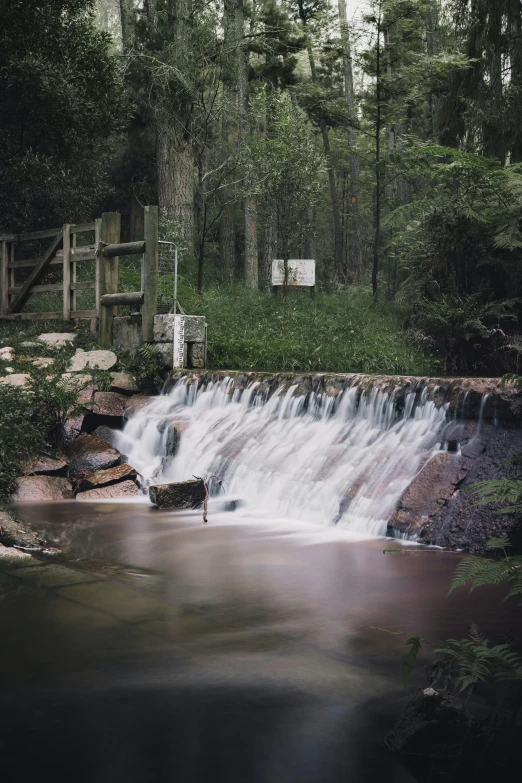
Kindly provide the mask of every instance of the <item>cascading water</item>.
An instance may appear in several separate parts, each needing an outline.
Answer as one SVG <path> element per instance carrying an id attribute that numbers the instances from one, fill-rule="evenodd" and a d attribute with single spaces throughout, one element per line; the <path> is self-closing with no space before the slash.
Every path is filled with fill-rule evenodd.
<path id="1" fill-rule="evenodd" d="M 389 394 L 375 389 L 365 396 L 355 387 L 345 389 L 336 398 L 319 393 L 295 396 L 296 386 L 278 389 L 268 398 L 260 392 L 258 382 L 243 390 L 235 389 L 231 378 L 199 388 L 182 379 L 168 395 L 159 397 L 133 417 L 120 435 L 119 447 L 148 484 L 187 480 L 195 476 L 216 475 L 223 481 L 227 494 L 243 498 L 249 507 L 273 516 L 302 520 L 326 526 L 337 524 L 355 535 L 367 537 L 385 535 L 388 519 L 396 504 L 421 467 L 440 447 L 440 435 L 445 421 L 446 409 L 435 405 L 426 395 L 409 394 L 401 413 Z M 183 433 L 174 459 L 168 457 L 173 431 L 169 423 Z"/>

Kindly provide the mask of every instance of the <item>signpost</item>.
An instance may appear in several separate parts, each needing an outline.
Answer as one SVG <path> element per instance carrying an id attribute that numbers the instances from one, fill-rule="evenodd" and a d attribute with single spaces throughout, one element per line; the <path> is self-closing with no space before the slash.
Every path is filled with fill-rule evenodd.
<path id="1" fill-rule="evenodd" d="M 289 259 L 287 263 L 287 278 L 285 282 L 285 265 L 283 260 L 274 260 L 272 266 L 272 286 L 302 287 L 315 288 L 315 260 L 307 259 Z"/>
<path id="2" fill-rule="evenodd" d="M 185 326 L 185 315 L 174 315 L 173 332 L 173 369 L 182 369 L 184 366 L 184 348 Z"/>

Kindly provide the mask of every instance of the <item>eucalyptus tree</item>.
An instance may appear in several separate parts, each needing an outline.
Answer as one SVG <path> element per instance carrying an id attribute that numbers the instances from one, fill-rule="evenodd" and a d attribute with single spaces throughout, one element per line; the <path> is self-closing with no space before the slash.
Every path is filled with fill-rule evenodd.
<path id="1" fill-rule="evenodd" d="M 2 109 L 0 116 L 0 210 L 3 227 L 13 230 L 69 220 L 80 222 L 91 217 L 93 211 L 99 208 L 109 189 L 109 160 L 112 149 L 112 140 L 125 126 L 128 116 L 118 59 L 113 52 L 109 37 L 98 29 L 95 22 L 93 1 L 87 0 L 41 0 L 37 3 L 28 3 L 23 0 L 0 0 L 0 98 Z"/>
<path id="2" fill-rule="evenodd" d="M 519 0 L 449 0 L 445 11 L 453 34 L 454 44 L 469 58 L 470 66 L 465 72 L 457 70 L 448 79 L 446 94 L 441 102 L 441 142 L 450 146 L 462 146 L 469 151 L 478 150 L 487 156 L 496 158 L 502 162 L 522 162 L 522 5 Z"/>
<path id="3" fill-rule="evenodd" d="M 361 240 L 359 203 L 360 199 L 359 176 L 359 159 L 357 145 L 358 140 L 355 126 L 356 104 L 353 70 L 352 49 L 350 35 L 350 27 L 348 23 L 346 0 L 338 0 L 344 89 L 344 93 L 351 121 L 348 123 L 347 134 L 350 158 L 350 219 L 349 252 L 350 258 L 349 271 L 352 282 L 356 284 L 362 284 L 364 276 L 364 267 Z"/>
<path id="4" fill-rule="evenodd" d="M 251 159 L 257 177 L 256 186 L 260 211 L 275 209 L 277 224 L 283 228 L 278 233 L 274 248 L 284 262 L 286 271 L 288 261 L 292 254 L 298 255 L 304 239 L 313 229 L 310 219 L 310 206 L 315 204 L 320 196 L 325 170 L 324 157 L 318 149 L 314 136 L 303 112 L 295 107 L 288 94 L 265 91 L 258 98 L 258 105 L 269 100 L 274 132 L 269 136 L 253 138 L 251 142 Z M 263 273 L 267 276 L 271 270 L 265 269 Z"/>
<path id="5" fill-rule="evenodd" d="M 469 64 L 467 58 L 458 53 L 444 50 L 438 51 L 427 45 L 429 26 L 433 16 L 433 0 L 372 0 L 364 21 L 369 44 L 362 56 L 362 63 L 369 82 L 364 99 L 365 116 L 374 140 L 374 225 L 372 283 L 373 294 L 377 294 L 382 238 L 382 221 L 384 200 L 389 194 L 389 185 L 400 177 L 400 169 L 404 164 L 408 143 L 420 131 L 427 104 L 434 92 L 443 93 L 449 74 L 465 71 Z"/>

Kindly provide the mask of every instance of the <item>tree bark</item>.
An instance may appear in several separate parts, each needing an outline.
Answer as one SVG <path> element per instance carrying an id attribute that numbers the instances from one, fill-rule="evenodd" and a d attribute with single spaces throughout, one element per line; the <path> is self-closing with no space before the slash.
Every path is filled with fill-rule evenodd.
<path id="1" fill-rule="evenodd" d="M 339 281 L 345 281 L 343 258 L 343 234 L 339 200 L 335 177 L 334 164 L 332 155 L 328 130 L 324 116 L 321 115 L 319 124 L 327 166 L 334 232 L 334 264 L 336 276 Z M 299 14 L 306 37 L 306 43 L 312 81 L 315 85 L 318 81 L 316 65 L 311 41 L 309 36 L 306 15 L 302 0 L 298 0 Z"/>
<path id="2" fill-rule="evenodd" d="M 173 127 L 174 120 L 169 117 L 161 117 L 157 124 L 157 155 L 158 203 L 162 217 L 171 224 L 178 243 L 190 259 L 194 257 L 194 155 L 190 142 L 184 138 L 183 128 Z"/>
<path id="3" fill-rule="evenodd" d="M 190 129 L 193 99 L 186 84 L 191 81 L 190 64 L 191 45 L 190 24 L 190 0 L 173 0 L 171 7 L 171 18 L 173 44 L 173 69 L 182 74 L 183 78 L 179 78 L 157 96 L 156 113 L 156 134 L 158 203 L 162 218 L 171 224 L 171 232 L 185 257 L 191 261 L 194 257 L 194 154 Z M 148 11 L 155 20 L 154 4 L 149 0 Z"/>
<path id="4" fill-rule="evenodd" d="M 133 0 L 119 0 L 120 16 L 122 36 L 122 45 L 124 54 L 129 53 L 133 48 L 135 41 L 135 9 Z"/>
<path id="5" fill-rule="evenodd" d="M 248 76 L 249 60 L 244 33 L 245 21 L 244 0 L 236 0 L 235 11 L 235 25 L 238 36 L 238 42 L 236 60 L 236 74 L 238 89 L 238 133 L 239 149 L 245 163 L 247 163 L 247 147 L 249 128 L 248 114 L 249 110 Z M 258 275 L 257 210 L 255 200 L 249 193 L 251 183 L 248 174 L 245 178 L 244 220 L 245 238 L 245 281 L 248 286 L 257 289 L 259 284 Z"/>
<path id="6" fill-rule="evenodd" d="M 375 230 L 373 254 L 372 285 L 373 295 L 376 296 L 378 289 L 379 258 L 381 235 L 381 172 L 380 168 L 381 162 L 381 127 L 382 123 L 381 90 L 382 65 L 381 60 L 382 55 L 381 48 L 382 24 L 382 3 L 380 1 L 377 24 L 376 63 L 376 133 L 375 160 Z"/>
<path id="7" fill-rule="evenodd" d="M 349 240 L 350 276 L 354 284 L 362 284 L 364 277 L 364 273 L 360 229 L 359 200 L 359 163 L 357 149 L 357 135 L 353 125 L 349 124 L 348 129 L 348 141 L 350 149 L 350 233 Z M 347 105 L 351 118 L 355 113 L 355 98 L 349 28 L 347 18 L 346 0 L 338 0 L 342 49 L 343 53 L 344 88 Z"/>
<path id="8" fill-rule="evenodd" d="M 220 250 L 222 266 L 226 276 L 231 281 L 236 275 L 236 248 L 235 187 L 228 187 L 223 189 L 221 197 L 222 213 L 220 223 Z M 235 68 L 230 68 L 226 63 L 223 78 L 222 136 L 225 154 L 233 158 L 237 158 L 238 133 L 237 122 L 237 86 L 235 82 Z M 225 0 L 223 18 L 224 40 L 227 49 L 240 45 L 237 40 L 234 0 Z"/>

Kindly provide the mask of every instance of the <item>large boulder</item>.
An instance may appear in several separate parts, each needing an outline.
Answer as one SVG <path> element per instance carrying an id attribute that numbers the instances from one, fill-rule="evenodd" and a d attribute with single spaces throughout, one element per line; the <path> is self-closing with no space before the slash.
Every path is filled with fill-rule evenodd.
<path id="1" fill-rule="evenodd" d="M 120 452 L 116 449 L 107 441 L 87 434 L 82 434 L 73 441 L 67 444 L 65 448 L 65 453 L 68 458 L 72 468 L 75 473 L 90 473 L 113 467 L 120 464 L 121 460 Z"/>
<path id="2" fill-rule="evenodd" d="M 418 779 L 440 783 L 447 781 L 485 779 L 471 774 L 470 761 L 473 766 L 484 747 L 484 735 L 480 741 L 477 721 L 465 709 L 463 703 L 453 695 L 438 692 L 430 687 L 416 691 L 399 719 L 386 738 L 386 745 L 394 752 L 398 754 Z"/>
<path id="3" fill-rule="evenodd" d="M 12 502 L 40 502 L 53 501 L 71 498 L 73 494 L 71 485 L 67 478 L 41 475 L 33 476 L 24 476 L 18 479 L 16 488 L 11 498 Z"/>
<path id="4" fill-rule="evenodd" d="M 112 446 L 116 447 L 118 434 L 118 431 L 106 425 L 101 425 L 96 428 L 92 433 L 95 437 L 104 439 Z"/>
<path id="5" fill-rule="evenodd" d="M 91 408 L 91 413 L 106 416 L 110 416 L 122 418 L 124 414 L 127 398 L 124 396 L 115 392 L 96 392 L 94 395 L 94 399 Z"/>
<path id="6" fill-rule="evenodd" d="M 24 472 L 27 476 L 32 474 L 39 475 L 60 476 L 66 474 L 68 465 L 66 461 L 60 458 L 56 458 L 45 454 L 41 454 L 26 463 L 24 467 Z"/>
<path id="7" fill-rule="evenodd" d="M 85 491 L 115 484 L 125 481 L 135 481 L 137 477 L 137 472 L 132 466 L 127 463 L 123 463 L 114 467 L 87 474 L 82 480 L 80 486 L 81 491 Z"/>
<path id="8" fill-rule="evenodd" d="M 125 419 L 129 419 L 133 417 L 137 412 L 141 410 L 149 404 L 154 398 L 150 396 L 146 395 L 136 395 L 125 400 L 124 411 L 124 415 Z"/>
<path id="9" fill-rule="evenodd" d="M 117 363 L 117 356 L 112 351 L 106 350 L 101 350 L 85 351 L 82 349 L 77 349 L 71 360 L 69 367 L 69 372 L 80 372 L 87 368 L 106 370 L 111 370 Z"/>
<path id="10" fill-rule="evenodd" d="M 140 494 L 139 487 L 131 480 L 106 486 L 100 487 L 79 493 L 76 497 L 77 500 L 98 500 L 137 496 Z"/>
<path id="11" fill-rule="evenodd" d="M 82 431 L 85 418 L 85 414 L 80 414 L 75 416 L 71 416 L 66 419 L 63 425 L 63 437 L 66 442 L 75 440 L 80 435 Z"/>
<path id="12" fill-rule="evenodd" d="M 466 467 L 465 462 L 459 455 L 446 452 L 436 452 L 432 458 L 428 460 L 401 497 L 397 509 L 388 524 L 388 534 L 413 537 L 420 534 L 432 520 L 443 504 L 445 504 L 466 477 Z"/>
<path id="13" fill-rule="evenodd" d="M 111 386 L 111 390 L 115 390 L 127 393 L 134 393 L 138 392 L 138 388 L 137 383 L 134 377 L 128 373 L 124 372 L 112 372 L 111 377 L 112 381 Z"/>
<path id="14" fill-rule="evenodd" d="M 149 490 L 149 495 L 151 502 L 159 508 L 182 509 L 192 509 L 201 507 L 205 501 L 206 493 L 205 485 L 203 479 L 196 479 L 183 482 L 174 483 L 151 486 Z"/>
<path id="15" fill-rule="evenodd" d="M 36 532 L 26 528 L 23 524 L 16 522 L 10 514 L 6 512 L 0 511 L 0 542 L 8 547 L 19 546 L 31 549 L 39 549 L 44 544 L 44 540 Z"/>

